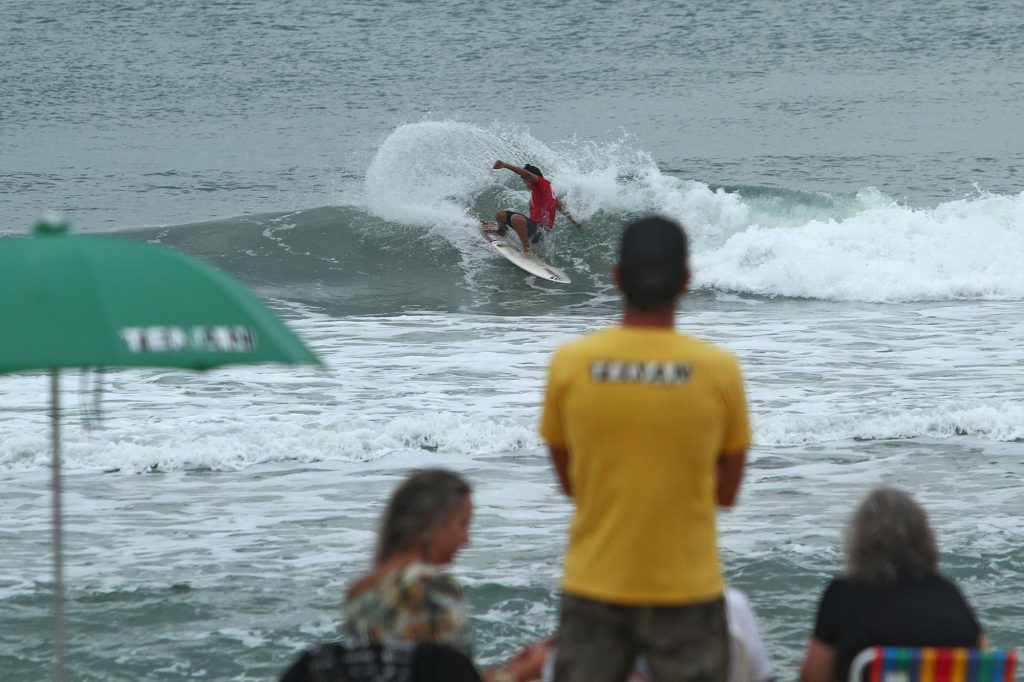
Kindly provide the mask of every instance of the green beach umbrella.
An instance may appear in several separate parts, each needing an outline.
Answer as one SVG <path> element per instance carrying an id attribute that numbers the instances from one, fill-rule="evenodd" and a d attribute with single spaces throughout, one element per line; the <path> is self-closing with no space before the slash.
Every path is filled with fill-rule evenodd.
<path id="1" fill-rule="evenodd" d="M 0 373 L 47 370 L 51 377 L 55 680 L 64 680 L 64 627 L 59 392 L 60 368 L 160 366 L 202 370 L 238 363 L 320 363 L 319 359 L 250 290 L 219 270 L 191 256 L 161 246 L 98 235 L 69 235 L 66 224 L 44 221 L 38 224 L 33 235 L 0 238 Z"/>

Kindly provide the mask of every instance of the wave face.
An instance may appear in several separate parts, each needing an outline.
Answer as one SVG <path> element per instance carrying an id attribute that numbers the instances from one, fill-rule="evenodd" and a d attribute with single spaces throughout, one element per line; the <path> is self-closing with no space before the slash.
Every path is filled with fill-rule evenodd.
<path id="1" fill-rule="evenodd" d="M 551 262 L 567 269 L 574 280 L 568 287 L 529 282 L 550 296 L 535 311 L 595 300 L 614 300 L 608 277 L 622 225 L 643 214 L 658 213 L 681 219 L 690 233 L 695 289 L 760 297 L 793 297 L 836 301 L 887 302 L 959 300 L 1018 300 L 1024 298 L 1024 274 L 1015 255 L 1024 252 L 1024 195 L 979 194 L 926 207 L 907 206 L 868 187 L 854 195 L 833 195 L 763 187 L 718 187 L 687 178 L 687 171 L 662 169 L 627 136 L 603 143 L 570 140 L 550 147 L 521 129 L 497 124 L 485 128 L 456 121 L 429 121 L 397 127 L 381 144 L 366 174 L 362 195 L 340 205 L 163 228 L 145 228 L 127 234 L 182 248 L 212 260 L 275 297 L 331 306 L 338 313 L 376 313 L 410 309 L 455 310 L 498 303 L 507 287 L 521 288 L 524 275 L 485 247 L 477 234 L 478 219 L 507 207 L 525 210 L 529 194 L 514 173 L 490 170 L 495 158 L 541 166 L 570 210 L 586 225 L 580 232 L 561 219 L 540 252 Z"/>

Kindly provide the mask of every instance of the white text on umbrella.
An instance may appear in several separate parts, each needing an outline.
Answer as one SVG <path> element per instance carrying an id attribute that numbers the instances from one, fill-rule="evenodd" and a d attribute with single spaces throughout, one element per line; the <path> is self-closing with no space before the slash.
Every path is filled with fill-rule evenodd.
<path id="1" fill-rule="evenodd" d="M 254 330 L 245 326 L 215 325 L 217 326 L 196 326 L 188 328 L 168 326 L 128 327 L 120 329 L 120 335 L 132 353 L 152 353 L 181 351 L 252 352 L 256 347 Z"/>

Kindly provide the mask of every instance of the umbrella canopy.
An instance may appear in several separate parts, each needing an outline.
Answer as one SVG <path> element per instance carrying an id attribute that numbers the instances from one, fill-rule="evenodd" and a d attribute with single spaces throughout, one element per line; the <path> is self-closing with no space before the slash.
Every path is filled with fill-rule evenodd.
<path id="1" fill-rule="evenodd" d="M 60 432 L 59 427 L 59 369 L 68 367 L 157 366 L 204 370 L 228 364 L 276 362 L 321 364 L 319 360 L 261 301 L 240 284 L 217 269 L 190 256 L 160 246 L 101 236 L 71 236 L 66 224 L 41 221 L 32 236 L 0 237 L 0 373 L 48 369 L 51 375 L 54 602 L 54 680 L 65 680 Z"/>
<path id="2" fill-rule="evenodd" d="M 151 244 L 103 236 L 67 234 L 66 226 L 41 222 L 33 236 L 0 239 L 0 373 L 65 367 L 128 366 L 157 366 L 205 369 L 227 364 L 275 362 L 290 363 L 320 363 L 304 344 L 244 286 L 212 266 L 180 252 Z"/>

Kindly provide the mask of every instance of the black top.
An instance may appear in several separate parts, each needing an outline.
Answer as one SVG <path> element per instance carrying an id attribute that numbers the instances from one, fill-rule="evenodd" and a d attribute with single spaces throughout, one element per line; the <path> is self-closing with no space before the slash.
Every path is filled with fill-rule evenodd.
<path id="1" fill-rule="evenodd" d="M 882 584 L 871 584 L 838 577 L 827 586 L 819 605 L 813 636 L 823 643 L 836 648 L 835 680 L 846 680 L 852 659 L 861 651 L 871 646 L 944 647 L 975 647 L 982 630 L 972 610 L 959 590 L 953 583 L 939 575 L 921 579 Z"/>
<path id="2" fill-rule="evenodd" d="M 282 676 L 279 682 L 482 682 L 479 674 L 468 657 L 448 646 L 428 643 L 420 644 L 395 642 L 384 645 L 374 643 L 352 644 L 333 643 L 320 645 L 304 652 Z"/>

